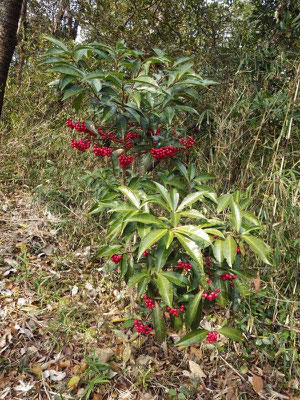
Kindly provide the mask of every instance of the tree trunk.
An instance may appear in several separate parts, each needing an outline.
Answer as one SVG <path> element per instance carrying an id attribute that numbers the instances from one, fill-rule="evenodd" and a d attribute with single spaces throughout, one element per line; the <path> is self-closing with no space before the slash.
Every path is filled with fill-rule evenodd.
<path id="1" fill-rule="evenodd" d="M 16 35 L 18 27 L 18 21 L 19 21 L 22 4 L 22 0 L 1 0 L 0 3 L 0 115 L 1 117 L 5 88 L 10 64 L 14 51 L 15 47 L 17 43 L 17 37 Z"/>
<path id="2" fill-rule="evenodd" d="M 18 25 L 17 36 L 19 44 L 18 53 L 19 63 L 18 61 L 17 77 L 18 85 L 21 86 L 21 81 L 23 69 L 25 62 L 26 55 L 25 54 L 26 32 L 26 20 L 27 4 L 27 0 L 23 0 L 20 18 Z"/>

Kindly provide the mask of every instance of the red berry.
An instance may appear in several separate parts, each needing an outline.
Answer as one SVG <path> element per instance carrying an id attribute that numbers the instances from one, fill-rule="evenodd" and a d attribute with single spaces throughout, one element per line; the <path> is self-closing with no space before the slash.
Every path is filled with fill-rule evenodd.
<path id="1" fill-rule="evenodd" d="M 241 250 L 238 246 L 237 250 L 237 254 L 240 255 L 241 254 Z"/>

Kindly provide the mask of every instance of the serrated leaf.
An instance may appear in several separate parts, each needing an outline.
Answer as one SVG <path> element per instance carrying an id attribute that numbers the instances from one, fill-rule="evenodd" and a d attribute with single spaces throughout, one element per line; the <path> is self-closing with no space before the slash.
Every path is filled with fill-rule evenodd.
<path id="1" fill-rule="evenodd" d="M 134 206 L 139 209 L 140 207 L 140 200 L 137 194 L 134 193 L 131 189 L 126 186 L 121 186 L 117 188 L 119 189 L 118 190 L 122 192 L 124 196 L 126 196 L 128 199 L 133 205 Z"/>
<path id="2" fill-rule="evenodd" d="M 218 200 L 217 213 L 220 213 L 228 207 L 230 203 L 232 196 L 232 194 L 224 194 L 220 196 Z"/>
<path id="3" fill-rule="evenodd" d="M 135 285 L 144 278 L 149 277 L 149 274 L 145 272 L 141 272 L 134 274 L 129 280 L 127 285 L 130 287 Z"/>
<path id="4" fill-rule="evenodd" d="M 158 87 L 158 85 L 156 81 L 152 78 L 148 76 L 140 76 L 138 77 L 133 79 L 134 82 L 141 83 L 153 86 Z"/>
<path id="5" fill-rule="evenodd" d="M 226 261 L 227 261 L 228 265 L 232 267 L 233 264 L 237 253 L 237 245 L 233 237 L 229 235 L 228 234 L 225 240 L 226 241 L 222 241 L 222 252 Z"/>
<path id="6" fill-rule="evenodd" d="M 196 193 L 191 193 L 184 198 L 179 206 L 176 211 L 179 212 L 181 211 L 186 207 L 191 205 L 200 199 L 203 195 L 203 193 L 201 192 L 194 192 Z"/>
<path id="7" fill-rule="evenodd" d="M 62 73 L 64 74 L 82 78 L 84 74 L 83 73 L 83 72 L 76 68 L 70 65 L 59 65 L 51 67 L 50 66 L 49 71 L 50 71 Z"/>
<path id="8" fill-rule="evenodd" d="M 49 36 L 43 36 L 49 41 L 50 41 L 63 50 L 67 52 L 69 52 L 68 48 L 67 47 L 64 43 L 57 39 Z"/>
<path id="9" fill-rule="evenodd" d="M 242 334 L 238 329 L 230 327 L 224 327 L 220 329 L 219 328 L 218 332 L 223 335 L 235 341 L 239 341 L 238 342 L 242 341 Z"/>
<path id="10" fill-rule="evenodd" d="M 138 261 L 139 260 L 145 250 L 148 250 L 151 246 L 162 238 L 168 231 L 167 229 L 155 229 L 148 233 L 142 240 L 139 247 L 138 257 Z"/>
<path id="11" fill-rule="evenodd" d="M 155 336 L 158 341 L 164 341 L 166 337 L 166 331 L 165 322 L 162 315 L 161 311 L 157 303 L 156 303 L 154 308 L 153 311 L 153 321 L 155 332 Z"/>
<path id="12" fill-rule="evenodd" d="M 231 200 L 230 207 L 232 212 L 233 220 L 234 225 L 237 232 L 238 233 L 239 233 L 241 225 L 242 218 L 240 209 L 237 203 L 232 199 Z"/>
<path id="13" fill-rule="evenodd" d="M 157 280 L 156 280 L 159 293 L 164 302 L 169 306 L 172 307 L 173 297 L 173 287 L 169 280 L 170 279 L 168 279 L 160 273 L 160 274 L 157 275 Z"/>
<path id="14" fill-rule="evenodd" d="M 266 244 L 260 239 L 251 235 L 246 234 L 242 234 L 241 236 L 242 240 L 243 240 L 248 244 L 252 251 L 259 255 L 263 262 L 264 262 L 269 265 L 272 265 L 268 258 L 268 254 L 269 255 L 271 251 L 270 247 Z"/>
<path id="15" fill-rule="evenodd" d="M 188 304 L 185 314 L 185 324 L 189 329 L 191 328 L 196 317 L 198 312 L 199 307 L 202 297 L 202 292 L 199 292 L 194 296 Z M 199 320 L 198 323 L 200 322 Z"/>
<path id="16" fill-rule="evenodd" d="M 180 339 L 176 344 L 176 346 L 189 346 L 195 343 L 201 342 L 201 341 L 205 339 L 208 333 L 208 331 L 204 329 L 198 329 L 189 333 Z"/>

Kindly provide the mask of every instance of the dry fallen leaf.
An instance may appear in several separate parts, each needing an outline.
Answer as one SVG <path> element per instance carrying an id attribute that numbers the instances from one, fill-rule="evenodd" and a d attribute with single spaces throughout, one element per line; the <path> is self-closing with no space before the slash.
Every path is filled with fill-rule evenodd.
<path id="1" fill-rule="evenodd" d="M 255 277 L 253 281 L 254 283 L 255 291 L 258 292 L 259 292 L 261 285 L 261 281 L 260 276 L 258 271 L 257 274 L 256 279 Z"/>
<path id="2" fill-rule="evenodd" d="M 253 374 L 252 383 L 253 388 L 258 394 L 263 388 L 263 380 L 260 376 L 254 375 Z"/>
<path id="3" fill-rule="evenodd" d="M 206 376 L 206 375 L 201 368 L 200 365 L 195 362 L 191 360 L 189 362 L 189 366 L 191 373 L 201 378 L 205 378 Z"/>
<path id="4" fill-rule="evenodd" d="M 74 375 L 68 382 L 68 384 L 67 384 L 69 388 L 73 390 L 73 389 L 77 388 L 78 385 L 80 380 L 80 376 Z"/>

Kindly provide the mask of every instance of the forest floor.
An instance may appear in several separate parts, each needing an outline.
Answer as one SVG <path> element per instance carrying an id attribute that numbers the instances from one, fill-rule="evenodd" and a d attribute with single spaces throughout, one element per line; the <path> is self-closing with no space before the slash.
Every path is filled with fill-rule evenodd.
<path id="1" fill-rule="evenodd" d="M 107 271 L 106 267 L 92 258 L 95 249 L 90 246 L 71 251 L 67 240 L 60 234 L 58 226 L 60 218 L 50 213 L 45 206 L 36 203 L 28 191 L 0 192 L 0 399 L 10 400 L 25 399 L 59 400 L 64 399 L 122 400 L 181 399 L 223 399 L 227 400 L 244 399 L 299 399 L 294 389 L 296 381 L 287 382 L 284 374 L 270 364 L 267 359 L 262 359 L 259 351 L 252 353 L 248 363 L 242 355 L 245 351 L 245 345 L 228 343 L 222 338 L 223 352 L 218 347 L 205 343 L 185 348 L 172 346 L 178 338 L 178 333 L 170 332 L 167 342 L 162 344 L 156 342 L 153 335 L 139 336 L 131 327 L 130 305 L 123 286 L 118 282 L 116 271 Z"/>

